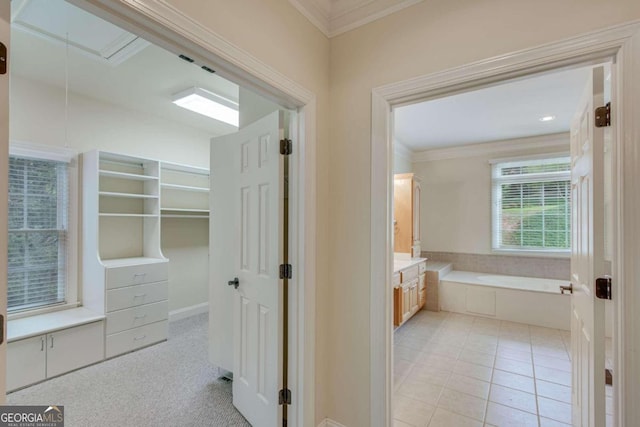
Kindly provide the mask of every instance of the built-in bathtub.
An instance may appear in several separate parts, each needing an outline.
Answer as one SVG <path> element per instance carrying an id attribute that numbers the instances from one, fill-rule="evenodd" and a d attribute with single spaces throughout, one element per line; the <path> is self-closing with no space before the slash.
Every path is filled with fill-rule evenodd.
<path id="1" fill-rule="evenodd" d="M 570 296 L 560 294 L 560 285 L 567 285 L 569 281 L 501 275 L 461 271 L 454 270 L 442 277 L 439 284 L 439 295 L 440 309 L 447 311 L 477 315 L 540 326 L 566 330 L 570 330 Z"/>

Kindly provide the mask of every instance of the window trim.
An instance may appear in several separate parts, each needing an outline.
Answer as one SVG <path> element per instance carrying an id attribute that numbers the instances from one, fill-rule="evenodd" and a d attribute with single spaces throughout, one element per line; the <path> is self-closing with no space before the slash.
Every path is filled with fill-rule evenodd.
<path id="1" fill-rule="evenodd" d="M 491 182 L 490 186 L 491 190 L 491 197 L 490 201 L 491 209 L 491 246 L 490 250 L 492 254 L 512 256 L 527 256 L 551 258 L 570 258 L 571 254 L 571 248 L 567 249 L 544 249 L 499 247 L 499 235 L 498 231 L 500 228 L 498 210 L 498 193 L 500 184 L 511 181 L 516 182 L 523 182 L 523 178 L 499 178 L 499 185 L 496 181 L 499 165 L 507 163 L 523 162 L 537 160 L 541 161 L 566 158 L 570 162 L 570 153 L 565 151 L 560 152 L 548 153 L 525 156 L 495 159 L 491 159 L 489 162 L 491 166 Z M 531 174 L 530 177 L 534 178 L 536 182 L 542 182 L 557 181 L 558 175 L 566 175 L 566 172 L 559 173 L 555 172 L 556 175 L 544 174 Z M 569 181 L 571 173 L 569 170 Z"/>
<path id="2" fill-rule="evenodd" d="M 74 308 L 80 306 L 81 294 L 78 284 L 78 260 L 78 234 L 79 230 L 78 217 L 78 172 L 77 151 L 64 147 L 50 146 L 28 142 L 11 140 L 9 147 L 9 156 L 56 161 L 67 163 L 68 199 L 67 226 L 66 288 L 66 303 L 52 305 L 22 310 L 7 314 L 7 320 L 11 320 L 39 315 L 52 312 Z"/>

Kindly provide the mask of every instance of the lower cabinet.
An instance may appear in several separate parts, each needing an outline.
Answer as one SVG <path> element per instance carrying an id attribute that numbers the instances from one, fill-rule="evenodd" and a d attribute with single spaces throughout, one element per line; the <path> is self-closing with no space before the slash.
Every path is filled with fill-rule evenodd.
<path id="1" fill-rule="evenodd" d="M 399 272 L 394 273 L 393 279 L 394 291 L 394 326 L 400 326 L 425 306 L 426 302 L 426 274 L 425 276 L 426 263 L 422 262 Z"/>
<path id="2" fill-rule="evenodd" d="M 25 339 L 9 342 L 7 346 L 7 390 L 10 391 L 95 363 L 104 359 L 104 322 L 100 321 L 69 328 Z"/>

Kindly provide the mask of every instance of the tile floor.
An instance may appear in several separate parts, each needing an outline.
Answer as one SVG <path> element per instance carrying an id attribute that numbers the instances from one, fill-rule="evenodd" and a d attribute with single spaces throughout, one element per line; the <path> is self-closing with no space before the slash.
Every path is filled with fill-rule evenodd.
<path id="1" fill-rule="evenodd" d="M 395 427 L 523 426 L 569 426 L 571 422 L 571 393 L 570 332 L 523 324 L 445 312 L 433 312 L 422 310 L 394 333 L 394 381 L 395 385 L 394 406 Z M 608 404 L 611 399 L 608 386 Z"/>

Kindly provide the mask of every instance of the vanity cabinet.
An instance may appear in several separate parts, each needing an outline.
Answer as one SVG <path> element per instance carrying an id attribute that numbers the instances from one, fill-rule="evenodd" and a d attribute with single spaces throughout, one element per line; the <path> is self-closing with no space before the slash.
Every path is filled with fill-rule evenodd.
<path id="1" fill-rule="evenodd" d="M 396 174 L 394 177 L 394 252 L 399 253 L 409 253 L 413 257 L 419 257 L 421 252 L 420 233 L 420 207 L 421 189 L 419 179 L 412 173 L 405 174 Z"/>
<path id="2" fill-rule="evenodd" d="M 398 272 L 394 273 L 393 279 L 394 293 L 394 325 L 399 326 L 408 320 L 420 310 L 423 308 L 426 302 L 426 289 L 425 272 L 426 265 L 424 260 L 416 264 L 408 267 Z"/>

